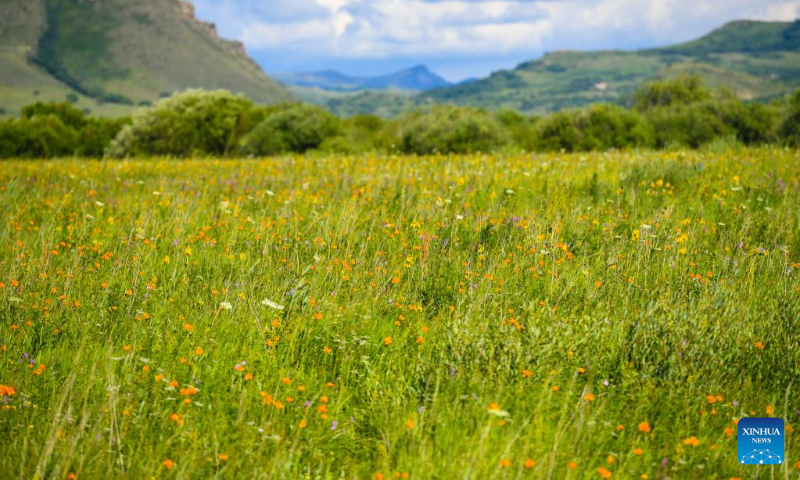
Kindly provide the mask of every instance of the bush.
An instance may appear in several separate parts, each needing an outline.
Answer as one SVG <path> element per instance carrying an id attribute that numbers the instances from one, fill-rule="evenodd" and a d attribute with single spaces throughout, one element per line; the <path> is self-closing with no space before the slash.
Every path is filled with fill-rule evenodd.
<path id="1" fill-rule="evenodd" d="M 75 129 L 68 126 L 55 115 L 36 115 L 29 118 L 16 118 L 0 121 L 0 158 L 48 158 L 73 155 L 78 145 L 78 135 Z"/>
<path id="2" fill-rule="evenodd" d="M 650 125 L 644 122 L 640 115 L 618 106 L 602 104 L 595 104 L 584 110 L 557 113 L 539 120 L 534 130 L 534 144 L 537 150 L 550 151 L 582 151 L 618 149 L 641 146 L 651 146 L 653 142 L 653 133 Z"/>
<path id="3" fill-rule="evenodd" d="M 513 144 L 527 151 L 531 151 L 535 149 L 535 144 L 533 132 L 533 127 L 535 120 L 512 110 L 503 109 L 493 113 L 497 119 L 509 133 Z"/>
<path id="4" fill-rule="evenodd" d="M 241 153 L 248 155 L 270 155 L 291 152 L 302 153 L 319 147 L 324 141 L 340 132 L 340 127 L 338 119 L 323 109 L 312 105 L 301 104 L 280 110 L 270 114 L 249 133 L 241 142 Z"/>
<path id="5" fill-rule="evenodd" d="M 338 135 L 327 138 L 318 148 L 319 150 L 334 153 L 344 153 L 349 154 L 372 151 L 387 151 L 391 150 L 392 139 L 390 131 L 386 127 L 386 123 L 378 116 L 367 114 L 360 114 L 347 119 L 341 120 L 341 128 Z"/>
<path id="6" fill-rule="evenodd" d="M 30 119 L 37 116 L 44 116 L 51 115 L 60 119 L 64 125 L 77 129 L 82 128 L 89 120 L 84 112 L 78 109 L 69 103 L 54 103 L 37 102 L 26 106 L 21 110 L 21 118 L 26 119 Z"/>
<path id="7" fill-rule="evenodd" d="M 634 94 L 634 108 L 640 111 L 645 111 L 656 108 L 677 105 L 684 105 L 711 100 L 711 91 L 706 87 L 698 76 L 682 76 L 676 78 L 644 83 Z"/>
<path id="8" fill-rule="evenodd" d="M 800 90 L 796 90 L 794 94 L 789 99 L 786 113 L 780 125 L 780 137 L 788 144 L 794 146 L 800 146 Z"/>
<path id="9" fill-rule="evenodd" d="M 678 146 L 696 148 L 718 137 L 735 136 L 736 130 L 731 126 L 725 124 L 719 105 L 712 101 L 692 104 L 678 104 L 653 109 L 647 112 L 647 120 L 652 125 L 655 137 L 655 146 L 659 148 Z"/>
<path id="10" fill-rule="evenodd" d="M 437 106 L 426 112 L 417 111 L 403 116 L 398 119 L 399 146 L 404 153 L 429 154 L 437 152 L 454 153 L 488 152 L 501 147 L 511 138 L 498 119 L 483 110 L 472 108 L 448 106 Z"/>
<path id="11" fill-rule="evenodd" d="M 49 158 L 61 156 L 69 156 L 100 157 L 107 146 L 127 121 L 125 118 L 112 120 L 87 117 L 85 113 L 68 103 L 48 103 L 38 102 L 23 108 L 20 118 L 6 120 L 0 123 L 0 158 Z"/>
<path id="12" fill-rule="evenodd" d="M 131 124 L 124 127 L 112 142 L 107 152 L 108 157 L 123 157 L 149 155 L 169 155 L 183 157 L 193 156 L 226 155 L 234 153 L 240 140 L 253 126 L 253 103 L 245 97 L 221 90 L 216 91 L 189 90 L 160 101 L 152 107 L 141 109 L 134 114 Z"/>
<path id="13" fill-rule="evenodd" d="M 534 141 L 535 149 L 539 151 L 572 151 L 577 150 L 580 143 L 580 133 L 572 120 L 572 112 L 562 112 L 552 114 L 541 119 L 537 123 L 534 132 Z"/>
<path id="14" fill-rule="evenodd" d="M 773 106 L 758 103 L 744 104 L 734 98 L 730 100 L 720 103 L 719 107 L 723 123 L 733 129 L 738 140 L 746 144 L 760 144 L 771 143 L 777 140 L 779 121 L 779 111 Z"/>

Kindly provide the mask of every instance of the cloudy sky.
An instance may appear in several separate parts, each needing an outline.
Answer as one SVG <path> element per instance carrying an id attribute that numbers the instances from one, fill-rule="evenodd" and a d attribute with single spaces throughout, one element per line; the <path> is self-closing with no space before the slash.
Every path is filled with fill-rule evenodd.
<path id="1" fill-rule="evenodd" d="M 216 23 L 223 37 L 242 40 L 251 54 L 267 72 L 312 71 L 333 68 L 349 74 L 369 75 L 386 73 L 423 63 L 450 81 L 483 76 L 495 70 L 512 67 L 523 61 L 538 57 L 544 52 L 562 49 L 633 49 L 666 45 L 695 38 L 728 21 L 736 19 L 792 20 L 800 16 L 800 0 L 195 0 L 198 18 Z"/>

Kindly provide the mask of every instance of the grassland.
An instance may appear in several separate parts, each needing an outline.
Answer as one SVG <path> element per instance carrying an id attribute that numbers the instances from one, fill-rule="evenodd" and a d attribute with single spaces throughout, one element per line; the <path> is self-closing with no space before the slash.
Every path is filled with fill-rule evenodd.
<path id="1" fill-rule="evenodd" d="M 243 161 L 4 162 L 0 175 L 0 309 L 0 469 L 6 478 L 330 478 L 795 478 L 799 472 L 800 278 L 800 151 L 779 149 L 692 152 L 626 152 L 578 155 L 411 157 L 288 157 Z M 785 419 L 787 460 L 782 466 L 740 466 L 736 457 L 736 421 L 745 416 L 775 416 Z"/>

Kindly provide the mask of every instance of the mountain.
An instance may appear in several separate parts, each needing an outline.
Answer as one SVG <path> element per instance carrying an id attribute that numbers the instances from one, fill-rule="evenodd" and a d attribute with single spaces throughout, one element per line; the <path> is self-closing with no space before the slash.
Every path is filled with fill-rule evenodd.
<path id="1" fill-rule="evenodd" d="M 430 71 L 427 67 L 421 65 L 387 75 L 371 77 L 365 77 L 349 76 L 333 70 L 305 73 L 296 73 L 276 74 L 275 77 L 282 82 L 293 86 L 315 88 L 332 91 L 351 92 L 366 90 L 404 90 L 421 91 L 448 86 L 449 82 Z"/>
<path id="2" fill-rule="evenodd" d="M 134 105 L 151 103 L 162 97 L 187 88 L 225 89 L 244 94 L 259 103 L 275 103 L 294 99 L 286 89 L 264 74 L 258 65 L 249 58 L 242 44 L 220 38 L 214 25 L 197 20 L 191 3 L 175 0 L 0 0 L 0 107 L 8 113 L 15 113 L 25 104 L 38 100 L 64 100 L 68 97 L 80 107 L 102 114 L 120 113 Z"/>
<path id="3" fill-rule="evenodd" d="M 537 60 L 524 63 L 511 70 L 498 71 L 485 79 L 424 92 L 421 97 L 430 102 L 478 106 L 492 109 L 509 108 L 528 113 L 544 113 L 565 108 L 582 107 L 594 102 L 626 103 L 639 84 L 648 80 L 686 74 L 698 74 L 711 86 L 728 88 L 744 100 L 768 100 L 800 87 L 800 22 L 775 22 L 738 21 L 729 23 L 699 39 L 670 47 L 633 51 L 601 51 L 587 52 L 565 51 L 550 53 Z"/>

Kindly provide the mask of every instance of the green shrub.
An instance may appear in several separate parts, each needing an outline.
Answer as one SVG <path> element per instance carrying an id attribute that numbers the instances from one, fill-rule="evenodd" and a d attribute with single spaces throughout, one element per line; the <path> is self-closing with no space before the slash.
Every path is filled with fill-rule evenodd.
<path id="1" fill-rule="evenodd" d="M 677 104 L 655 108 L 648 111 L 646 117 L 648 122 L 652 125 L 655 137 L 655 147 L 660 148 L 679 146 L 696 148 L 718 137 L 735 136 L 737 131 L 731 126 L 724 123 L 721 110 L 718 104 L 712 101 L 690 104 Z"/>
<path id="2" fill-rule="evenodd" d="M 437 106 L 426 112 L 417 111 L 400 117 L 397 122 L 400 149 L 405 153 L 428 154 L 437 152 L 454 153 L 488 152 L 498 148 L 509 142 L 510 136 L 498 119 L 483 110 L 465 107 Z"/>
<path id="3" fill-rule="evenodd" d="M 319 147 L 324 141 L 340 132 L 339 120 L 331 114 L 319 107 L 304 104 L 300 104 L 271 113 L 248 134 L 242 139 L 240 152 L 247 155 L 270 155 L 291 152 L 302 153 Z"/>
<path id="4" fill-rule="evenodd" d="M 30 119 L 36 116 L 42 116 L 51 115 L 58 118 L 67 126 L 77 129 L 82 128 L 89 120 L 84 112 L 78 109 L 69 103 L 60 103 L 52 102 L 48 103 L 42 102 L 37 102 L 23 107 L 20 117 L 26 119 Z"/>
<path id="5" fill-rule="evenodd" d="M 392 138 L 391 133 L 383 119 L 375 115 L 365 114 L 360 114 L 347 119 L 341 120 L 341 129 L 337 135 L 326 139 L 318 148 L 319 150 L 332 153 L 341 153 L 350 154 L 362 152 L 381 151 L 391 151 Z"/>
<path id="6" fill-rule="evenodd" d="M 535 144 L 533 132 L 533 126 L 536 120 L 525 116 L 513 110 L 504 109 L 494 112 L 494 115 L 503 126 L 509 133 L 512 141 L 514 145 L 527 151 L 531 151 L 535 149 Z"/>
<path id="7" fill-rule="evenodd" d="M 656 108 L 677 105 L 686 105 L 709 100 L 712 96 L 710 90 L 706 87 L 698 76 L 682 76 L 676 78 L 647 82 L 641 85 L 634 95 L 634 108 L 640 111 L 645 111 Z"/>
<path id="8" fill-rule="evenodd" d="M 547 116 L 539 120 L 536 125 L 534 132 L 534 139 L 535 149 L 539 151 L 573 151 L 579 149 L 580 139 L 580 133 L 572 120 L 572 112 L 561 111 Z"/>
<path id="9" fill-rule="evenodd" d="M 79 137 L 77 131 L 64 123 L 61 119 L 54 115 L 36 115 L 29 118 L 14 118 L 0 121 L 0 158 L 48 158 L 72 155 L 77 149 Z"/>
<path id="10" fill-rule="evenodd" d="M 779 111 L 773 106 L 757 103 L 745 104 L 736 99 L 732 99 L 720 103 L 719 107 L 723 123 L 733 129 L 738 140 L 746 144 L 764 144 L 771 143 L 777 140 L 777 130 L 779 126 Z"/>
<path id="11" fill-rule="evenodd" d="M 253 103 L 245 97 L 221 90 L 217 91 L 189 90 L 160 101 L 154 106 L 139 110 L 134 115 L 131 123 L 123 128 L 112 142 L 107 152 L 110 157 L 121 157 L 151 155 L 169 155 L 183 157 L 193 156 L 226 155 L 234 153 L 239 141 L 253 126 Z"/>
<path id="12" fill-rule="evenodd" d="M 651 146 L 654 141 L 654 136 L 650 125 L 644 122 L 641 115 L 618 106 L 603 104 L 595 104 L 586 109 L 574 111 L 566 111 L 553 114 L 538 121 L 534 129 L 534 145 L 537 150 L 548 151 L 589 151 Z"/>
<path id="13" fill-rule="evenodd" d="M 20 118 L 7 120 L 0 123 L 0 156 L 22 158 L 50 158 L 60 156 L 68 156 L 101 157 L 109 144 L 129 119 L 124 118 L 111 120 L 107 119 L 87 117 L 85 113 L 68 103 L 49 103 L 37 102 L 23 108 Z"/>
<path id="14" fill-rule="evenodd" d="M 780 137 L 788 144 L 794 146 L 800 146 L 800 90 L 796 90 L 789 100 L 786 113 L 780 125 Z"/>

